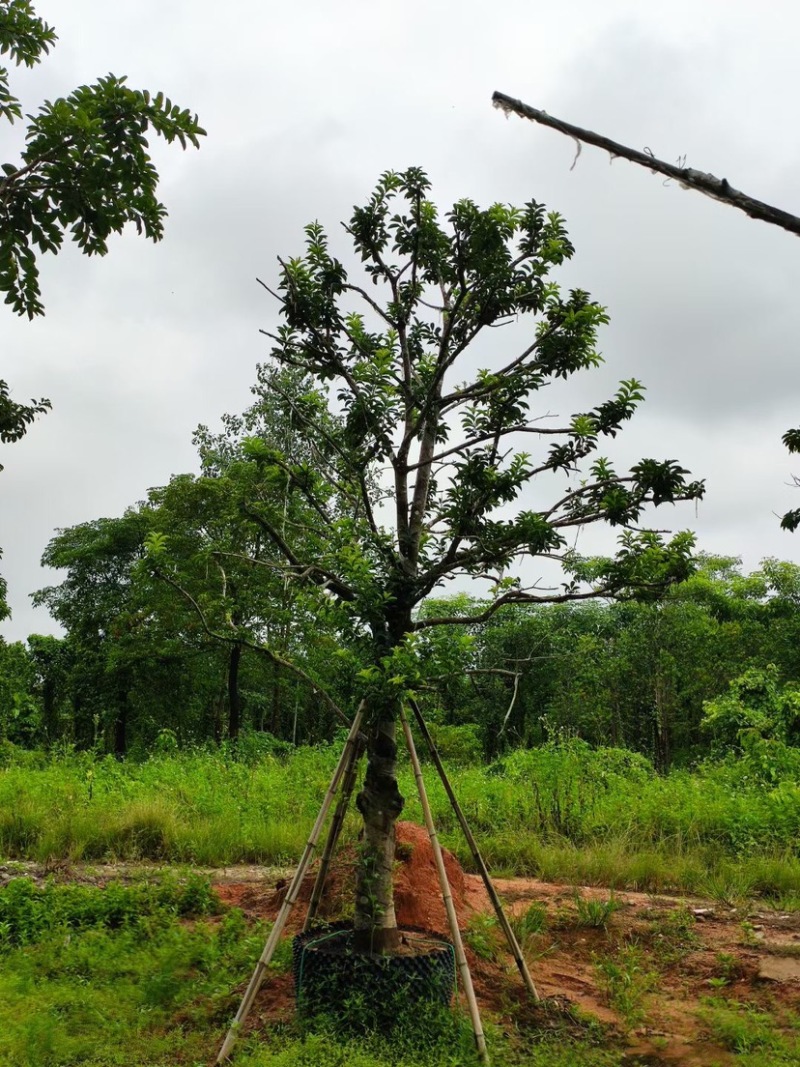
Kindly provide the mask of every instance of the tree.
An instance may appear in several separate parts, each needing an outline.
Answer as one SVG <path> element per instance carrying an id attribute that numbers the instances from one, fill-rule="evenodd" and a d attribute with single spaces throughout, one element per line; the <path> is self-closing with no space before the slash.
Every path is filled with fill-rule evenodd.
<path id="1" fill-rule="evenodd" d="M 19 404 L 11 399 L 7 383 L 0 379 L 0 443 L 7 444 L 19 440 L 26 432 L 29 425 L 37 415 L 46 412 L 51 404 L 45 399 L 38 401 L 32 400 L 29 405 Z M 9 616 L 10 612 L 6 599 L 7 587 L 5 580 L 0 575 L 0 621 Z M 0 464 L 0 472 L 4 466 Z"/>
<path id="2" fill-rule="evenodd" d="M 145 541 L 157 522 L 157 509 L 148 502 L 127 510 L 122 517 L 93 520 L 58 532 L 43 552 L 44 565 L 67 571 L 62 583 L 35 592 L 34 603 L 45 605 L 67 632 L 60 660 L 67 670 L 62 685 L 72 704 L 71 738 L 81 747 L 101 746 L 123 757 L 133 744 L 143 751 L 165 727 L 174 731 L 181 740 L 206 738 L 219 718 L 227 666 L 220 649 L 210 646 L 195 616 L 139 564 L 145 555 Z M 31 638 L 31 650 L 41 665 L 41 692 L 46 726 L 54 717 L 52 708 L 47 715 L 48 682 L 57 683 L 52 668 L 60 666 L 45 659 Z"/>
<path id="3" fill-rule="evenodd" d="M 800 689 L 795 685 L 779 686 L 777 667 L 769 664 L 764 670 L 752 668 L 730 682 L 727 693 L 705 703 L 703 726 L 728 749 L 735 750 L 745 746 L 748 737 L 758 739 L 767 738 L 796 746 L 800 740 Z"/>
<path id="4" fill-rule="evenodd" d="M 792 428 L 785 433 L 782 437 L 782 441 L 784 445 L 791 454 L 795 454 L 800 453 L 800 428 Z M 781 520 L 781 527 L 793 533 L 800 525 L 800 508 L 789 510 L 784 514 Z M 795 476 L 794 481 L 795 487 L 800 487 L 800 479 Z"/>
<path id="5" fill-rule="evenodd" d="M 362 284 L 332 254 L 320 223 L 307 225 L 305 254 L 281 262 L 278 289 L 266 287 L 279 302 L 282 324 L 273 332 L 271 387 L 281 396 L 280 371 L 292 367 L 313 383 L 301 397 L 289 401 L 296 432 L 307 441 L 312 461 L 254 441 L 252 453 L 274 479 L 313 512 L 314 522 L 283 528 L 274 495 L 260 494 L 247 508 L 278 554 L 285 577 L 340 612 L 364 643 L 369 664 L 359 673 L 369 715 L 367 770 L 356 802 L 365 824 L 354 919 L 357 941 L 374 951 L 390 950 L 397 940 L 392 891 L 395 822 L 405 803 L 397 787 L 395 722 L 403 701 L 419 680 L 417 649 L 424 634 L 435 625 L 473 626 L 514 603 L 557 602 L 617 594 L 635 585 L 661 588 L 689 571 L 693 537 L 683 533 L 669 542 L 636 526 L 646 506 L 697 498 L 704 488 L 673 460 L 643 459 L 622 476 L 599 456 L 584 469 L 603 437 L 614 437 L 642 399 L 641 383 L 626 380 L 613 398 L 554 427 L 530 411 L 531 400 L 544 386 L 599 364 L 594 338 L 607 313 L 581 289 L 563 296 L 549 272 L 574 254 L 561 218 L 532 201 L 520 209 L 496 203 L 485 211 L 468 199 L 457 202 L 441 224 L 423 171 L 413 167 L 402 173 L 385 172 L 366 206 L 356 208 L 345 228 L 367 275 Z M 427 596 L 458 575 L 488 581 L 492 600 L 478 615 L 419 616 L 417 609 Z M 611 560 L 588 564 L 567 548 L 569 532 L 601 521 L 624 529 L 622 550 Z M 566 568 L 566 582 L 556 590 L 524 585 L 513 568 L 523 558 L 556 559 Z M 536 322 L 513 352 L 493 329 L 516 320 Z M 476 369 L 478 341 L 489 336 L 491 369 Z M 156 565 L 168 567 L 166 547 Z"/>
<path id="6" fill-rule="evenodd" d="M 67 632 L 63 648 L 36 645 L 43 718 L 48 738 L 56 736 L 59 690 L 72 698 L 74 740 L 82 746 L 104 743 L 120 756 L 132 745 L 142 750 L 162 728 L 172 729 L 179 739 L 206 738 L 236 740 L 243 726 L 263 731 L 267 723 L 276 736 L 332 735 L 332 710 L 316 699 L 302 665 L 315 660 L 328 689 L 336 690 L 339 636 L 326 625 L 326 613 L 305 611 L 306 597 L 276 569 L 275 549 L 247 511 L 247 502 L 264 495 L 274 499 L 285 523 L 297 527 L 310 519 L 263 464 L 247 457 L 237 438 L 236 420 L 231 420 L 230 432 L 218 437 L 198 431 L 204 471 L 200 476 L 177 475 L 119 518 L 103 518 L 59 531 L 44 551 L 43 564 L 67 572 L 61 583 L 34 593 L 34 603 L 46 605 Z M 172 584 L 155 579 L 150 566 L 142 566 L 146 548 L 169 543 Z M 262 417 L 251 425 L 264 435 L 275 432 Z M 292 707 L 291 723 L 282 706 L 284 696 Z M 203 625 L 193 607 L 202 610 Z M 66 680 L 59 676 L 67 662 Z"/>
<path id="7" fill-rule="evenodd" d="M 18 744 L 29 745 L 37 741 L 40 728 L 40 719 L 38 706 L 32 695 L 34 669 L 30 656 L 23 642 L 6 643 L 0 638 L 0 743 L 8 740 Z"/>
<path id="8" fill-rule="evenodd" d="M 34 671 L 34 690 L 41 706 L 42 741 L 50 747 L 62 737 L 61 711 L 65 700 L 70 671 L 74 664 L 70 644 L 64 638 L 57 638 L 51 635 L 30 635 L 28 639 L 28 648 Z"/>
<path id="9" fill-rule="evenodd" d="M 159 176 L 148 150 L 147 134 L 151 131 L 169 142 L 199 146 L 199 137 L 205 134 L 197 119 L 160 92 L 155 95 L 127 87 L 126 78 L 110 74 L 91 85 L 81 86 L 66 97 L 43 103 L 35 115 L 26 115 L 25 146 L 18 161 L 0 164 L 0 292 L 15 313 L 32 318 L 43 313 L 36 254 L 58 253 L 67 234 L 86 255 L 106 255 L 110 234 L 120 233 L 129 222 L 153 242 L 162 239 L 166 209 L 157 197 Z M 0 56 L 8 55 L 16 66 L 35 67 L 56 43 L 55 29 L 36 16 L 31 0 L 0 0 Z M 0 443 L 14 442 L 23 436 L 32 420 L 51 406 L 45 398 L 22 405 L 11 400 L 8 384 L 0 379 Z M 10 90 L 8 69 L 0 65 L 0 120 L 14 122 L 23 118 L 21 101 Z M 0 588 L 0 619 L 8 614 L 3 582 Z"/>
<path id="10" fill-rule="evenodd" d="M 147 516 L 130 509 L 123 518 L 97 520 L 59 531 L 44 551 L 42 561 L 44 566 L 68 570 L 68 576 L 61 585 L 38 590 L 33 596 L 34 605 L 46 605 L 53 616 L 68 632 L 70 643 L 76 651 L 77 673 L 72 680 L 78 696 L 75 718 L 75 736 L 79 744 L 95 744 L 99 730 L 108 730 L 113 738 L 113 750 L 120 755 L 126 752 L 130 719 L 132 680 L 130 657 L 126 655 L 126 638 L 136 619 L 136 604 L 132 565 L 143 555 Z"/>
<path id="11" fill-rule="evenodd" d="M 192 589 L 197 597 L 208 591 L 208 581 L 202 582 L 211 561 L 219 576 L 217 616 L 226 624 L 208 629 L 209 636 L 230 648 L 230 665 L 237 668 L 244 650 L 267 651 L 272 670 L 270 730 L 280 737 L 282 680 L 293 665 L 320 657 L 327 660 L 320 673 L 326 676 L 326 688 L 330 687 L 332 663 L 352 674 L 353 656 L 346 669 L 342 652 L 347 640 L 330 605 L 309 604 L 304 592 L 283 571 L 281 557 L 250 506 L 257 499 L 265 502 L 282 534 L 291 529 L 296 543 L 302 541 L 302 530 L 313 527 L 317 516 L 306 501 L 292 491 L 291 479 L 263 460 L 276 450 L 298 462 L 313 463 L 323 457 L 324 443 L 297 431 L 294 409 L 308 397 L 312 381 L 289 366 L 277 376 L 259 366 L 253 404 L 240 416 L 223 416 L 224 432 L 214 435 L 204 426 L 199 426 L 193 438 L 200 451 L 202 478 L 191 480 L 197 499 L 213 503 L 217 513 L 202 520 L 202 511 L 174 513 L 178 529 L 195 540 L 193 545 L 184 541 L 182 568 L 175 572 L 175 543 L 165 522 L 157 519 L 157 528 L 169 538 L 173 575 L 184 595 Z M 160 511 L 168 517 L 177 497 L 165 489 Z M 328 431 L 335 426 L 336 419 L 327 415 Z M 230 711 L 234 711 L 234 690 L 231 686 Z M 295 713 L 292 737 L 296 737 L 297 717 Z M 204 621 L 215 621 L 204 611 Z M 295 710 L 299 705 L 295 688 Z"/>

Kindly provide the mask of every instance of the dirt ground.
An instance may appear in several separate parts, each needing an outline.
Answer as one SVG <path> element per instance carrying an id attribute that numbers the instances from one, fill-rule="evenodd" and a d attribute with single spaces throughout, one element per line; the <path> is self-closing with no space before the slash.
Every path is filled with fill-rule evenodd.
<path id="1" fill-rule="evenodd" d="M 532 906 L 540 928 L 523 939 L 526 960 L 542 1002 L 531 1004 L 493 914 L 481 877 L 465 873 L 451 853 L 445 852 L 446 867 L 481 1011 L 498 1024 L 516 1031 L 525 1026 L 589 1026 L 592 1019 L 606 1030 L 609 1039 L 627 1046 L 626 1065 L 705 1067 L 735 1063 L 737 1058 L 708 1021 L 708 998 L 716 997 L 769 1017 L 769 1026 L 790 1028 L 800 1012 L 800 912 L 785 913 L 760 905 L 735 908 L 716 902 L 629 892 L 614 892 L 615 910 L 606 916 L 609 889 L 548 884 L 528 878 L 497 879 L 494 883 L 508 913 L 520 922 Z M 395 901 L 399 925 L 447 936 L 448 924 L 426 831 L 412 823 L 398 824 L 398 859 L 395 881 Z M 283 900 L 291 873 L 250 866 L 208 871 L 223 904 L 239 907 L 250 919 L 274 919 Z M 263 984 L 247 1029 L 266 1027 L 290 1020 L 295 1007 L 291 974 L 271 974 Z M 356 854 L 345 849 L 334 862 L 326 887 L 319 918 L 337 919 L 350 913 Z M 120 866 L 68 871 L 68 877 L 94 882 L 142 874 Z M 314 878 L 312 869 L 286 927 L 289 935 L 301 929 Z M 0 884 L 12 876 L 40 871 L 0 868 Z M 242 991 L 250 976 L 242 974 Z"/>

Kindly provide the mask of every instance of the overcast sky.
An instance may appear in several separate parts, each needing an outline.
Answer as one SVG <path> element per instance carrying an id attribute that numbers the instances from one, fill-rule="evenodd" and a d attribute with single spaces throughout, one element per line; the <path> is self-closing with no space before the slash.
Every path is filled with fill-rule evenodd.
<path id="1" fill-rule="evenodd" d="M 647 385 L 648 399 L 611 453 L 622 462 L 642 457 L 676 458 L 707 482 L 707 500 L 656 514 L 658 526 L 696 529 L 702 550 L 741 556 L 751 569 L 767 554 L 800 561 L 800 536 L 781 533 L 776 515 L 800 504 L 800 492 L 789 487 L 794 464 L 780 443 L 781 432 L 800 423 L 800 242 L 792 236 L 587 147 L 571 170 L 576 146 L 561 135 L 494 110 L 489 102 L 495 89 L 623 142 L 716 174 L 753 195 L 800 215 L 798 133 L 800 11 L 795 3 L 677 2 L 657 6 L 628 0 L 562 0 L 558 4 L 358 0 L 300 0 L 285 5 L 239 0 L 140 0 L 133 6 L 90 0 L 39 0 L 36 12 L 55 25 L 61 40 L 36 71 L 12 71 L 12 85 L 27 110 L 111 71 L 196 111 L 209 134 L 198 152 L 158 146 L 156 155 L 169 214 L 164 241 L 152 246 L 132 233 L 112 240 L 108 257 L 89 261 L 71 249 L 41 264 L 46 318 L 33 323 L 0 313 L 0 373 L 19 400 L 48 395 L 54 407 L 20 443 L 1 449 L 0 542 L 14 617 L 0 628 L 7 640 L 55 630 L 46 612 L 29 607 L 28 593 L 59 578 L 38 565 L 54 529 L 121 512 L 175 473 L 196 470 L 191 431 L 247 406 L 256 363 L 267 354 L 257 328 L 275 323 L 275 310 L 254 277 L 275 278 L 277 256 L 300 252 L 303 224 L 318 217 L 339 242 L 338 222 L 367 197 L 381 171 L 419 164 L 429 172 L 441 208 L 466 195 L 482 203 L 539 200 L 565 215 L 577 252 L 563 280 L 589 290 L 612 314 L 600 340 L 606 364 L 556 396 L 560 415 L 603 401 L 619 379 L 637 376 Z M 16 161 L 20 127 L 0 130 L 0 161 Z"/>

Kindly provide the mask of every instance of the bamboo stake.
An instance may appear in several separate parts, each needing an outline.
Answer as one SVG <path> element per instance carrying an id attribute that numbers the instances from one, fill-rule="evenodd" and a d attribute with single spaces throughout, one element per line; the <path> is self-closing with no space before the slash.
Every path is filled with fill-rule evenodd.
<path id="1" fill-rule="evenodd" d="M 660 160 L 647 150 L 643 152 L 621 144 L 593 131 L 578 127 L 500 92 L 494 92 L 492 100 L 495 107 L 549 127 L 574 139 L 580 152 L 581 142 L 594 145 L 610 153 L 611 157 L 620 157 L 674 180 L 684 187 L 695 190 L 711 198 L 739 209 L 752 218 L 778 226 L 796 235 L 800 235 L 800 217 L 756 199 L 732 187 L 725 177 L 720 179 L 709 173 Z"/>
<path id="2" fill-rule="evenodd" d="M 443 859 L 441 848 L 433 821 L 418 757 L 406 714 L 401 709 L 400 716 L 416 782 L 426 826 L 430 839 L 455 951 L 456 959 L 466 995 L 476 1044 L 481 1062 L 488 1065 L 489 1061 L 479 1010 L 458 924 L 458 920 Z"/>
<path id="3" fill-rule="evenodd" d="M 342 828 L 357 777 L 358 766 L 364 747 L 362 739 L 357 739 L 350 751 L 350 759 L 343 778 L 340 798 L 331 823 L 328 836 L 313 889 L 306 918 L 303 927 L 303 932 L 308 931 L 316 918 L 324 890 L 324 886 L 330 865 Z"/>
<path id="4" fill-rule="evenodd" d="M 303 854 L 266 944 L 253 973 L 234 1020 L 229 1029 L 217 1059 L 216 1063 L 221 1064 L 228 1058 L 239 1031 L 248 1015 L 291 911 L 297 899 L 303 879 L 311 861 L 323 825 L 338 788 L 346 767 L 352 758 L 352 749 L 356 742 L 364 710 L 363 700 L 356 713 L 344 748 L 308 840 Z"/>
<path id="5" fill-rule="evenodd" d="M 518 941 L 508 921 L 476 841 L 462 809 L 455 795 L 437 749 L 428 729 L 416 700 L 412 699 L 409 702 L 420 730 L 429 750 L 443 785 L 488 893 L 497 917 L 526 988 L 533 1000 L 538 1002 L 540 998 L 529 971 Z"/>

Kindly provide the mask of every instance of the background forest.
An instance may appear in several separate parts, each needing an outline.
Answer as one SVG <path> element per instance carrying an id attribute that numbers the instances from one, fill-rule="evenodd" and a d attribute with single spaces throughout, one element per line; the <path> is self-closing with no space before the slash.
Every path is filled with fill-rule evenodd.
<path id="1" fill-rule="evenodd" d="M 512 748 L 575 736 L 593 745 L 628 748 L 648 758 L 659 772 L 686 766 L 738 743 L 734 724 L 775 732 L 766 725 L 785 703 L 792 703 L 800 670 L 800 566 L 767 559 L 759 570 L 744 576 L 736 559 L 701 556 L 696 573 L 660 601 L 511 607 L 470 633 L 441 629 L 426 651 L 431 668 L 422 696 L 443 748 L 459 759 L 495 757 Z M 66 570 L 65 581 L 35 594 L 66 629 L 63 637 L 32 635 L 28 641 L 0 644 L 0 729 L 7 761 L 16 748 L 75 749 L 144 759 L 156 744 L 187 748 L 216 744 L 270 750 L 331 740 L 341 724 L 310 683 L 254 647 L 217 640 L 206 633 L 190 603 L 143 568 L 146 540 L 153 530 L 167 528 L 191 545 L 213 521 L 223 524 L 233 505 L 223 478 L 182 476 L 119 519 L 99 519 L 59 533 L 47 548 L 45 561 Z M 358 646 L 320 618 L 293 612 L 291 588 L 285 589 L 267 571 L 251 567 L 228 579 L 227 596 L 207 605 L 212 612 L 249 611 L 269 640 L 344 702 L 362 665 Z M 428 612 L 480 611 L 480 602 L 461 594 L 424 605 Z M 741 705 L 740 719 L 721 720 L 718 706 Z M 248 532 L 229 526 L 227 536 L 245 541 Z"/>

